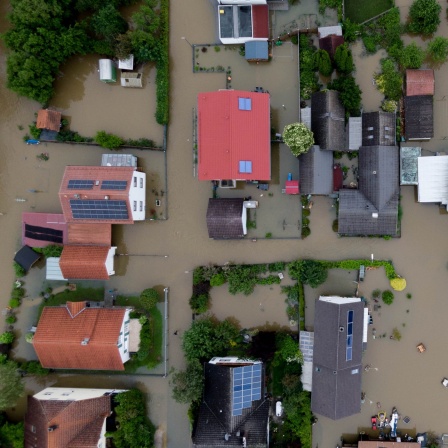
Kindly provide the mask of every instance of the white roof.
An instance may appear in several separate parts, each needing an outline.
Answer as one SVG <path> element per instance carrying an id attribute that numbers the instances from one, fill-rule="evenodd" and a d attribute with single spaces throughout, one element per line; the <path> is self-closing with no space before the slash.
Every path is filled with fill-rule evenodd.
<path id="1" fill-rule="evenodd" d="M 335 26 L 322 27 L 318 27 L 318 34 L 319 38 L 323 38 L 330 35 L 335 35 L 342 36 L 342 28 L 339 24 Z"/>
<path id="2" fill-rule="evenodd" d="M 320 296 L 319 300 L 336 304 L 341 305 L 343 304 L 356 303 L 361 301 L 361 299 L 355 297 L 351 298 L 335 296 Z"/>
<path id="3" fill-rule="evenodd" d="M 134 55 L 131 54 L 127 59 L 119 59 L 118 68 L 121 69 L 128 70 L 132 70 L 134 65 Z"/>
<path id="4" fill-rule="evenodd" d="M 58 257 L 49 257 L 46 261 L 46 280 L 66 280 L 63 276 L 62 272 L 60 268 L 59 263 L 60 258 Z"/>
<path id="5" fill-rule="evenodd" d="M 448 156 L 429 156 L 425 157 L 418 157 L 418 202 L 441 203 L 446 205 L 448 201 Z"/>

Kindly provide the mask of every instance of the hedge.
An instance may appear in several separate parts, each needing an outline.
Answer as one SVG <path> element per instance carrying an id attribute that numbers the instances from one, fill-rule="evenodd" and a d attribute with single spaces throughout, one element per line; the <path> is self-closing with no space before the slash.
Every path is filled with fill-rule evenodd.
<path id="1" fill-rule="evenodd" d="M 170 83 L 169 50 L 169 0 L 161 0 L 160 5 L 161 35 L 160 33 L 160 51 L 158 57 L 156 66 L 157 70 L 156 75 L 156 93 L 157 103 L 155 116 L 158 124 L 165 125 L 169 123 L 169 101 Z"/>

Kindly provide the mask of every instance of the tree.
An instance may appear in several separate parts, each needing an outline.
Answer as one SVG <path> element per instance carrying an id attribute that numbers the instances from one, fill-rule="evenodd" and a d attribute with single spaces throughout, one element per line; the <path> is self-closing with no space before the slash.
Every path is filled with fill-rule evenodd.
<path id="1" fill-rule="evenodd" d="M 10 332 L 5 332 L 0 335 L 0 344 L 10 344 L 14 341 L 15 337 L 14 333 Z"/>
<path id="2" fill-rule="evenodd" d="M 428 43 L 427 54 L 430 59 L 434 62 L 439 63 L 443 63 L 447 60 L 448 54 L 448 38 L 440 36 L 438 36 Z"/>
<path id="3" fill-rule="evenodd" d="M 112 150 L 115 149 L 119 148 L 124 142 L 121 138 L 113 134 L 109 134 L 104 131 L 98 131 L 94 139 L 94 141 L 102 147 L 107 148 Z"/>
<path id="4" fill-rule="evenodd" d="M 189 301 L 190 308 L 196 313 L 199 314 L 203 313 L 207 311 L 209 306 L 209 294 L 205 293 L 201 294 L 192 296 Z"/>
<path id="5" fill-rule="evenodd" d="M 199 401 L 202 396 L 204 383 L 203 372 L 203 368 L 200 362 L 195 359 L 187 364 L 186 370 L 178 371 L 173 370 L 169 385 L 172 387 L 172 396 L 175 401 L 179 403 L 191 403 Z"/>
<path id="6" fill-rule="evenodd" d="M 333 69 L 330 57 L 327 51 L 322 49 L 320 49 L 314 54 L 315 60 L 315 64 L 317 67 L 320 73 L 324 76 L 330 76 L 333 71 Z"/>
<path id="7" fill-rule="evenodd" d="M 334 59 L 336 67 L 339 73 L 345 74 L 350 74 L 353 70 L 353 59 L 352 54 L 347 45 L 341 45 L 336 48 Z"/>
<path id="8" fill-rule="evenodd" d="M 276 337 L 276 345 L 277 349 L 274 358 L 273 365 L 277 365 L 281 362 L 292 363 L 296 363 L 303 364 L 303 354 L 299 349 L 297 341 L 292 338 L 291 335 L 284 333 L 278 333 Z"/>
<path id="9" fill-rule="evenodd" d="M 282 137 L 284 142 L 290 149 L 293 155 L 297 156 L 304 153 L 308 152 L 308 151 L 314 143 L 314 135 L 312 131 L 308 129 L 306 125 L 302 123 L 293 123 L 285 126 Z"/>
<path id="10" fill-rule="evenodd" d="M 381 108 L 383 111 L 393 113 L 397 111 L 398 107 L 398 102 L 394 100 L 386 99 L 382 102 Z"/>
<path id="11" fill-rule="evenodd" d="M 7 420 L 5 414 L 0 414 L 0 446 L 6 448 L 23 448 L 24 444 L 24 422 L 12 423 Z"/>
<path id="12" fill-rule="evenodd" d="M 415 0 L 411 6 L 409 12 L 409 22 L 407 28 L 409 32 L 417 34 L 428 35 L 435 33 L 440 23 L 440 17 L 441 7 L 437 0 Z"/>
<path id="13" fill-rule="evenodd" d="M 384 303 L 390 305 L 392 304 L 394 299 L 394 294 L 389 290 L 385 290 L 387 291 L 383 291 L 382 295 L 382 299 Z"/>
<path id="14" fill-rule="evenodd" d="M 91 17 L 91 26 L 96 35 L 100 38 L 110 42 L 114 42 L 117 36 L 126 32 L 128 28 L 128 25 L 119 12 L 113 4 L 107 4 Z"/>
<path id="15" fill-rule="evenodd" d="M 153 308 L 157 303 L 160 299 L 159 293 L 154 289 L 152 288 L 148 288 L 143 291 L 140 295 L 140 303 L 144 309 L 149 310 Z"/>
<path id="16" fill-rule="evenodd" d="M 406 287 L 406 281 L 404 278 L 398 277 L 390 280 L 390 284 L 393 289 L 397 291 L 401 291 L 405 289 Z"/>
<path id="17" fill-rule="evenodd" d="M 190 361 L 197 359 L 201 362 L 208 360 L 214 356 L 225 356 L 232 345 L 236 345 L 239 334 L 239 330 L 234 324 L 227 320 L 220 322 L 215 320 L 210 317 L 200 318 L 195 320 L 189 330 L 184 333 L 182 343 L 182 348 L 185 354 L 186 359 Z"/>
<path id="18" fill-rule="evenodd" d="M 399 62 L 402 67 L 406 69 L 419 69 L 423 63 L 425 56 L 425 51 L 421 48 L 414 42 L 406 46 L 401 50 L 399 58 Z"/>
<path id="19" fill-rule="evenodd" d="M 388 98 L 394 100 L 399 100 L 402 95 L 402 88 L 403 78 L 400 72 L 397 70 L 395 62 L 392 59 L 389 58 L 381 60 L 381 64 L 382 72 L 374 75 L 374 79 L 375 79 L 378 90 L 384 94 Z"/>
<path id="20" fill-rule="evenodd" d="M 320 262 L 315 260 L 299 260 L 292 262 L 288 265 L 289 275 L 294 279 L 300 280 L 303 284 L 309 284 L 313 288 L 315 288 L 326 281 L 328 275 L 328 271 L 327 267 Z"/>
<path id="21" fill-rule="evenodd" d="M 350 115 L 359 116 L 360 112 L 361 104 L 361 97 L 362 91 L 356 83 L 355 79 L 351 76 L 341 76 L 328 84 L 328 89 L 338 90 L 340 100 L 346 111 Z"/>
<path id="22" fill-rule="evenodd" d="M 24 384 L 18 371 L 18 367 L 16 363 L 12 361 L 6 361 L 0 365 L 0 410 L 4 410 L 13 406 L 14 406 L 18 398 L 24 394 Z"/>
<path id="23" fill-rule="evenodd" d="M 348 43 L 356 41 L 361 33 L 361 26 L 353 22 L 352 23 L 348 17 L 347 19 L 342 22 L 342 27 L 344 39 Z"/>

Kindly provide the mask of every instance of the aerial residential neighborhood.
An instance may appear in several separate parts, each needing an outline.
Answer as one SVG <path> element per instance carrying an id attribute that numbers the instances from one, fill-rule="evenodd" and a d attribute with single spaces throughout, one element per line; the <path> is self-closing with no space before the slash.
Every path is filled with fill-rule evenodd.
<path id="1" fill-rule="evenodd" d="M 205 448 L 235 446 L 251 448 L 442 448 L 448 445 L 448 362 L 445 355 L 447 302 L 444 296 L 448 268 L 446 228 L 448 200 L 448 5 L 440 0 L 194 0 L 41 1 L 17 0 L 0 5 L 0 152 L 0 223 L 3 239 L 0 344 L 0 446 L 8 448 Z"/>

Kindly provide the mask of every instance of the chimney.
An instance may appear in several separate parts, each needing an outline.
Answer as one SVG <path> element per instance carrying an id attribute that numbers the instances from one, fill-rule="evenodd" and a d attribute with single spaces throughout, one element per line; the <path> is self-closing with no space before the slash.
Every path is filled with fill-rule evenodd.
<path id="1" fill-rule="evenodd" d="M 81 341 L 81 345 L 85 346 L 88 345 L 90 338 L 87 337 L 85 338 Z"/>
<path id="2" fill-rule="evenodd" d="M 48 427 L 48 432 L 52 432 L 57 429 L 58 426 L 57 425 L 53 425 Z"/>

